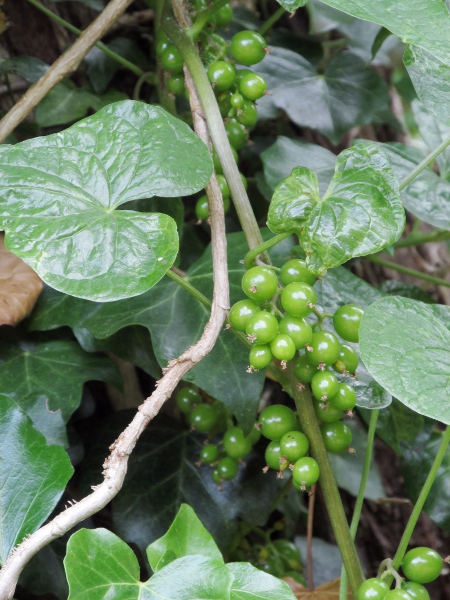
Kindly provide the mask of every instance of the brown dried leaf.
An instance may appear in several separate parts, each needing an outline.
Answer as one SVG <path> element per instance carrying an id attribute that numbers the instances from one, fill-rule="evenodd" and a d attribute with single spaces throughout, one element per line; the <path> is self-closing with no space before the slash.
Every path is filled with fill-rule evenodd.
<path id="1" fill-rule="evenodd" d="M 34 271 L 19 258 L 6 249 L 2 234 L 0 234 L 0 325 L 15 325 L 28 315 L 31 311 L 43 287 L 43 282 Z"/>
<path id="2" fill-rule="evenodd" d="M 339 600 L 339 590 L 340 580 L 339 578 L 321 585 L 312 591 L 307 590 L 304 586 L 293 579 L 293 578 L 287 577 L 283 578 L 291 588 L 295 596 L 299 600 Z M 349 590 L 348 595 L 348 600 L 352 600 L 354 598 Z"/>

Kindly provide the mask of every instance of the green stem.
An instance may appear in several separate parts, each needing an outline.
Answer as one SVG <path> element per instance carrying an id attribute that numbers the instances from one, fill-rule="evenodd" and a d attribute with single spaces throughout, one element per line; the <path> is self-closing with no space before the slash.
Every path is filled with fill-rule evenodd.
<path id="1" fill-rule="evenodd" d="M 172 15 L 168 14 L 168 6 L 166 1 L 161 22 L 163 29 L 179 50 L 190 72 L 199 96 L 208 126 L 211 138 L 223 169 L 241 225 L 250 249 L 258 246 L 263 242 L 261 234 L 234 158 L 231 149 L 221 115 L 212 89 L 204 68 L 194 44 L 181 29 Z"/>
<path id="2" fill-rule="evenodd" d="M 264 242 L 255 248 L 251 249 L 246 255 L 244 259 L 244 265 L 248 270 L 255 265 L 255 261 L 258 256 L 279 243 L 288 237 L 292 235 L 291 233 L 283 233 L 275 236 Z"/>
<path id="3" fill-rule="evenodd" d="M 201 303 L 201 304 L 210 309 L 212 305 L 211 301 L 192 285 L 188 282 L 186 278 L 181 277 L 169 268 L 165 275 L 177 283 L 187 291 Z"/>
<path id="4" fill-rule="evenodd" d="M 259 29 L 258 32 L 262 35 L 266 34 L 279 19 L 284 15 L 286 11 L 283 7 L 279 7 L 275 13 L 273 13 Z"/>
<path id="5" fill-rule="evenodd" d="M 364 580 L 363 574 L 359 559 L 351 536 L 343 506 L 335 479 L 321 435 L 310 394 L 308 388 L 299 391 L 292 364 L 288 366 L 289 374 L 294 399 L 303 429 L 310 442 L 312 454 L 319 465 L 320 471 L 319 481 L 338 546 L 346 569 L 348 573 L 351 588 L 355 599 L 359 587 Z"/>
<path id="6" fill-rule="evenodd" d="M 193 24 L 186 32 L 187 36 L 192 40 L 195 40 L 199 35 L 203 29 L 206 24 L 217 11 L 225 5 L 229 3 L 230 0 L 218 0 L 212 5 L 198 12 L 195 19 Z"/>
<path id="7" fill-rule="evenodd" d="M 437 230 L 427 233 L 412 233 L 408 236 L 398 241 L 393 245 L 395 249 L 425 244 L 431 242 L 435 242 L 444 241 L 450 239 L 450 231 L 444 230 Z"/>
<path id="8" fill-rule="evenodd" d="M 363 504 L 367 482 L 369 475 L 372 457 L 374 440 L 379 413 L 379 409 L 376 409 L 371 412 L 364 462 L 362 475 L 354 510 L 350 527 L 350 533 L 353 541 L 355 539 Z M 348 577 L 346 569 L 343 567 L 341 572 L 340 591 L 339 600 L 347 600 Z"/>
<path id="9" fill-rule="evenodd" d="M 146 73 L 136 65 L 135 65 L 118 54 L 108 48 L 105 44 L 99 42 L 94 45 L 111 58 L 123 66 L 131 71 L 139 77 Z M 61 25 L 73 33 L 79 36 L 83 33 L 82 31 L 48 9 L 36 0 L 28 0 L 28 2 L 37 8 L 57 23 Z"/>
<path id="10" fill-rule="evenodd" d="M 394 262 L 383 259 L 376 255 L 372 255 L 364 257 L 371 262 L 397 271 L 404 274 L 445 287 L 450 287 L 450 282 L 440 278 L 430 275 L 421 272 L 395 263 Z"/>
<path id="11" fill-rule="evenodd" d="M 399 569 L 415 527 L 426 500 L 429 494 L 447 450 L 450 440 L 450 426 L 447 427 L 443 435 L 441 444 L 432 466 L 411 514 L 406 527 L 403 533 L 399 546 L 393 560 L 393 566 L 395 570 Z"/>
<path id="12" fill-rule="evenodd" d="M 399 189 L 401 191 L 405 188 L 426 168 L 433 163 L 436 158 L 450 145 L 450 137 L 448 137 L 415 168 L 400 184 Z"/>

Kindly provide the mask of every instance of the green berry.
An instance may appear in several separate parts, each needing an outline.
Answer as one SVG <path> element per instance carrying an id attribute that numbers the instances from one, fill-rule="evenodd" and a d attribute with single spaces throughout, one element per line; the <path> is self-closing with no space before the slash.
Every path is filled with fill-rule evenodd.
<path id="1" fill-rule="evenodd" d="M 292 473 L 293 480 L 303 489 L 308 488 L 313 485 L 318 481 L 320 472 L 318 463 L 312 457 L 302 457 L 296 461 Z"/>
<path id="2" fill-rule="evenodd" d="M 253 31 L 248 30 L 246 31 L 242 31 L 234 35 L 231 41 L 231 52 L 236 61 L 244 65 L 250 66 L 251 65 L 256 64 L 263 60 L 267 46 L 265 39 L 259 34 Z"/>
<path id="3" fill-rule="evenodd" d="M 357 400 L 356 395 L 354 388 L 350 385 L 345 383 L 340 383 L 338 387 L 338 391 L 336 395 L 332 398 L 331 403 L 337 408 L 344 411 L 352 410 L 356 405 Z"/>
<path id="4" fill-rule="evenodd" d="M 249 319 L 246 326 L 246 332 L 250 342 L 263 345 L 270 343 L 277 334 L 278 328 L 278 322 L 275 316 L 265 311 L 260 311 Z"/>
<path id="5" fill-rule="evenodd" d="M 335 453 L 341 453 L 347 450 L 351 446 L 352 440 L 352 434 L 350 429 L 346 424 L 341 421 L 335 421 L 337 422 L 323 423 L 320 428 L 325 447 L 328 452 Z"/>
<path id="6" fill-rule="evenodd" d="M 235 69 L 231 63 L 220 60 L 211 64 L 208 69 L 208 77 L 215 90 L 222 91 L 229 89 L 233 84 L 236 77 L 236 73 Z"/>
<path id="7" fill-rule="evenodd" d="M 312 351 L 308 353 L 308 358 L 310 362 L 316 365 L 322 364 L 326 366 L 329 366 L 336 362 L 339 356 L 340 349 L 340 345 L 338 340 L 334 334 L 328 331 L 321 330 L 314 333 L 310 344 Z"/>
<path id="8" fill-rule="evenodd" d="M 208 197 L 205 195 L 199 198 L 197 202 L 195 207 L 195 211 L 197 218 L 201 221 L 206 221 L 209 217 L 209 206 Z"/>
<path id="9" fill-rule="evenodd" d="M 258 113 L 257 109 L 255 105 L 252 101 L 245 99 L 242 106 L 237 110 L 237 114 L 236 119 L 239 123 L 249 128 L 253 126 L 257 123 L 258 117 Z"/>
<path id="10" fill-rule="evenodd" d="M 311 382 L 314 376 L 318 371 L 317 366 L 312 364 L 309 360 L 308 353 L 300 356 L 297 360 L 295 364 L 295 376 L 300 382 L 307 383 Z"/>
<path id="11" fill-rule="evenodd" d="M 201 403 L 201 399 L 200 395 L 198 391 L 195 387 L 191 386 L 185 386 L 178 391 L 176 395 L 176 403 L 180 412 L 185 414 L 189 414 L 193 408 L 197 405 Z"/>
<path id="12" fill-rule="evenodd" d="M 412 582 L 404 582 L 402 585 L 402 589 L 408 592 L 413 600 L 431 600 L 428 592 L 424 586 L 418 583 Z"/>
<path id="13" fill-rule="evenodd" d="M 198 431 L 203 432 L 207 432 L 211 430 L 217 422 L 218 416 L 217 409 L 213 405 L 207 404 L 199 404 L 193 408 L 189 414 L 189 419 L 190 425 Z"/>
<path id="14" fill-rule="evenodd" d="M 370 578 L 363 582 L 359 588 L 357 594 L 357 600 L 383 600 L 389 590 L 389 587 L 386 582 L 379 578 Z"/>
<path id="15" fill-rule="evenodd" d="M 263 97 L 267 90 L 267 84 L 264 78 L 260 75 L 248 70 L 241 70 L 244 71 L 236 82 L 238 85 L 240 93 L 249 100 L 255 101 Z M 237 72 L 241 74 L 241 71 Z"/>
<path id="16" fill-rule="evenodd" d="M 282 460 L 283 456 L 281 451 L 280 442 L 278 441 L 271 441 L 266 448 L 265 453 L 265 461 L 268 466 L 273 469 L 278 471 L 283 467 L 283 462 L 287 462 Z"/>
<path id="17" fill-rule="evenodd" d="M 208 444 L 202 448 L 200 454 L 200 458 L 203 463 L 207 464 L 211 464 L 217 461 L 219 457 L 219 451 L 217 445 L 213 444 Z"/>
<path id="18" fill-rule="evenodd" d="M 294 282 L 287 285 L 282 292 L 280 298 L 282 306 L 287 313 L 293 316 L 304 317 L 311 313 L 317 301 L 317 297 L 315 292 L 312 287 L 305 283 L 301 282 Z"/>
<path id="19" fill-rule="evenodd" d="M 335 375 L 329 371 L 318 371 L 312 379 L 311 386 L 314 397 L 318 400 L 324 401 L 333 398 L 338 392 L 339 387 L 338 381 Z"/>
<path id="20" fill-rule="evenodd" d="M 237 151 L 243 148 L 247 140 L 247 135 L 244 126 L 239 123 L 236 119 L 231 119 L 225 124 L 225 128 L 229 142 Z"/>
<path id="21" fill-rule="evenodd" d="M 216 25 L 218 28 L 225 27 L 230 24 L 233 18 L 233 10 L 229 3 L 225 5 L 215 12 Z"/>
<path id="22" fill-rule="evenodd" d="M 260 304 L 272 298 L 276 294 L 278 287 L 278 280 L 274 271 L 266 267 L 257 266 L 248 270 L 244 275 L 242 279 L 242 288 L 245 294 L 251 299 Z"/>
<path id="23" fill-rule="evenodd" d="M 297 429 L 297 419 L 295 413 L 289 408 L 283 405 L 270 405 L 264 409 L 259 418 L 260 431 L 263 436 L 270 440 L 280 440 L 285 434 Z"/>
<path id="24" fill-rule="evenodd" d="M 230 456 L 235 459 L 241 459 L 247 456 L 251 450 L 251 441 L 244 434 L 242 430 L 238 427 L 232 427 L 226 431 L 223 437 L 223 443 L 224 449 L 228 456 Z"/>
<path id="25" fill-rule="evenodd" d="M 280 334 L 289 335 L 295 345 L 295 349 L 301 349 L 311 342 L 312 336 L 312 327 L 306 319 L 289 315 L 286 315 L 280 320 L 278 328 Z"/>
<path id="26" fill-rule="evenodd" d="M 294 462 L 306 455 L 309 449 L 309 442 L 307 437 L 304 433 L 297 431 L 291 431 L 282 436 L 280 443 L 281 453 L 286 456 L 289 461 Z"/>
<path id="27" fill-rule="evenodd" d="M 342 373 L 346 372 L 352 374 L 356 371 L 359 363 L 359 358 L 357 353 L 354 348 L 346 344 L 341 344 L 340 347 L 339 357 L 333 366 L 335 370 Z"/>
<path id="28" fill-rule="evenodd" d="M 233 328 L 239 331 L 245 331 L 248 320 L 260 310 L 259 306 L 252 300 L 248 299 L 244 299 L 234 304 L 230 310 L 228 319 Z"/>
<path id="29" fill-rule="evenodd" d="M 233 458 L 229 456 L 226 456 L 220 460 L 217 466 L 217 470 L 222 480 L 230 480 L 236 477 L 238 470 L 238 462 Z"/>
<path id="30" fill-rule="evenodd" d="M 316 416 L 320 421 L 326 423 L 330 423 L 338 421 L 344 416 L 344 411 L 340 410 L 335 407 L 330 403 L 324 403 L 316 401 L 314 403 L 314 408 Z"/>
<path id="31" fill-rule="evenodd" d="M 441 573 L 443 565 L 443 558 L 434 550 L 427 547 L 417 547 L 407 552 L 402 562 L 402 569 L 406 577 L 413 582 L 423 584 L 434 581 Z"/>
<path id="32" fill-rule="evenodd" d="M 359 342 L 359 329 L 364 311 L 359 307 L 355 305 L 345 305 L 340 308 L 334 313 L 333 320 L 334 327 L 339 336 L 346 341 L 355 342 Z"/>
<path id="33" fill-rule="evenodd" d="M 217 467 L 216 467 L 212 470 L 211 474 L 213 481 L 218 485 L 222 483 L 222 478 Z"/>
<path id="34" fill-rule="evenodd" d="M 161 62 L 164 69 L 173 73 L 181 73 L 183 69 L 183 59 L 180 53 L 176 47 L 172 44 L 165 49 L 161 56 Z"/>
<path id="35" fill-rule="evenodd" d="M 250 366 L 257 370 L 261 370 L 266 368 L 270 363 L 273 359 L 273 356 L 269 346 L 267 345 L 255 345 L 250 349 L 249 356 L 249 362 Z"/>
<path id="36" fill-rule="evenodd" d="M 181 95 L 185 90 L 185 82 L 184 77 L 181 73 L 177 75 L 174 75 L 169 78 L 167 85 L 169 92 L 175 95 Z"/>
<path id="37" fill-rule="evenodd" d="M 289 283 L 298 282 L 302 282 L 312 286 L 317 282 L 317 276 L 308 269 L 306 263 L 299 259 L 293 259 L 288 261 L 281 267 L 280 274 L 281 281 L 286 287 Z"/>
<path id="38" fill-rule="evenodd" d="M 279 334 L 274 337 L 270 343 L 270 350 L 274 357 L 281 361 L 287 362 L 293 359 L 296 352 L 296 348 L 294 342 L 289 335 Z"/>

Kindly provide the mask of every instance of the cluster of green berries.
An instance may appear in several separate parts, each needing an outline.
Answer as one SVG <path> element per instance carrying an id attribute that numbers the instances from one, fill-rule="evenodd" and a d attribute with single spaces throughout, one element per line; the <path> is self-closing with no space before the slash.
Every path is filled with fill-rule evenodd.
<path id="1" fill-rule="evenodd" d="M 425 547 L 417 547 L 406 553 L 401 566 L 404 574 L 407 580 L 402 581 L 401 586 L 391 590 L 388 584 L 384 581 L 383 576 L 369 579 L 364 582 L 360 587 L 357 593 L 357 600 L 430 600 L 429 594 L 423 584 L 429 583 L 433 581 L 440 575 L 443 565 L 443 559 L 435 550 Z M 388 574 L 389 570 L 384 573 Z"/>
<path id="2" fill-rule="evenodd" d="M 238 63 L 247 67 L 258 63 L 266 56 L 267 46 L 265 39 L 259 33 L 249 30 L 241 31 L 234 35 L 230 42 L 214 30 L 226 27 L 232 22 L 233 11 L 230 5 L 226 4 L 214 13 L 205 29 L 201 32 L 198 40 L 202 59 L 216 96 L 220 112 L 225 121 L 225 129 L 237 163 L 238 151 L 243 148 L 248 139 L 248 129 L 254 126 L 259 118 L 255 102 L 263 97 L 267 90 L 267 83 L 262 76 L 248 69 L 237 69 L 234 64 Z M 186 94 L 183 70 L 183 60 L 179 51 L 162 30 L 158 30 L 156 53 L 167 74 L 167 88 L 174 96 Z M 230 192 L 216 153 L 213 157 L 216 172 L 224 201 L 225 213 L 230 206 Z M 205 221 L 210 217 L 207 197 L 203 196 L 198 199 L 195 210 L 197 218 L 201 221 Z M 194 0 L 193 7 L 197 12 L 207 8 L 205 0 Z M 245 188 L 247 184 L 245 177 L 241 174 Z"/>
<path id="3" fill-rule="evenodd" d="M 195 386 L 189 385 L 179 390 L 176 396 L 176 402 L 180 412 L 185 414 L 192 429 L 204 433 L 208 433 L 208 437 L 213 438 L 217 434 L 224 431 L 222 439 L 219 443 L 207 443 L 201 450 L 198 465 L 204 464 L 212 466 L 212 480 L 219 485 L 226 481 L 234 479 L 238 473 L 240 461 L 246 458 L 261 436 L 259 430 L 255 428 L 246 436 L 241 428 L 233 425 L 227 417 L 223 405 L 218 402 L 211 404 L 203 402 L 198 390 Z"/>
<path id="4" fill-rule="evenodd" d="M 295 544 L 285 539 L 269 539 L 266 544 L 254 543 L 250 543 L 246 537 L 242 537 L 232 559 L 236 561 L 249 562 L 261 570 L 276 577 L 290 577 L 302 584 L 306 584 L 303 574 L 303 568 L 301 556 Z M 283 521 L 276 521 L 270 530 L 264 532 L 263 537 L 270 538 L 272 533 L 281 531 L 285 525 Z"/>

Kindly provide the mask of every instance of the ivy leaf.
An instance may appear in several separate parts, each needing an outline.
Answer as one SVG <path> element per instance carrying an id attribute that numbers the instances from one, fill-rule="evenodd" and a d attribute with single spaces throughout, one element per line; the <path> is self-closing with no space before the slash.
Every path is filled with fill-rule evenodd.
<path id="1" fill-rule="evenodd" d="M 12 550 L 25 536 L 34 532 L 45 520 L 55 507 L 73 473 L 73 469 L 67 454 L 60 446 L 47 446 L 45 439 L 33 426 L 31 421 L 20 409 L 14 401 L 5 396 L 0 396 L 0 564 L 3 564 Z"/>
<path id="2" fill-rule="evenodd" d="M 269 210 L 268 223 L 271 230 L 277 233 L 292 231 L 296 232 L 310 260 L 310 269 L 322 274 L 326 269 L 335 267 L 354 257 L 373 253 L 396 241 L 403 232 L 405 217 L 398 190 L 398 184 L 385 154 L 374 145 L 360 144 L 343 152 L 338 156 L 335 174 L 324 197 L 320 201 L 316 174 L 304 168 L 294 169 L 293 173 L 276 188 Z"/>
<path id="3" fill-rule="evenodd" d="M 443 324 L 434 315 L 428 305 L 403 297 L 388 297 L 377 301 L 366 310 L 362 320 L 360 332 L 360 349 L 363 360 L 372 376 L 388 391 L 407 406 L 417 413 L 450 424 L 450 410 L 448 400 L 448 385 L 450 373 L 450 333 Z"/>
<path id="4" fill-rule="evenodd" d="M 335 155 L 324 147 L 301 140 L 296 140 L 282 136 L 278 136 L 275 143 L 261 153 L 261 159 L 263 163 L 264 175 L 266 183 L 273 191 L 280 182 L 291 174 L 292 170 L 296 167 L 304 167 L 314 170 L 317 176 L 320 193 L 324 195 L 333 175 L 336 159 Z"/>
<path id="5" fill-rule="evenodd" d="M 329 62 L 324 73 L 319 73 L 314 66 L 299 54 L 283 48 L 271 47 L 271 52 L 258 67 L 258 71 L 267 81 L 270 96 L 266 96 L 258 102 L 258 109 L 262 118 L 276 118 L 278 109 L 284 110 L 292 121 L 299 126 L 316 129 L 328 137 L 336 145 L 344 133 L 356 125 L 371 123 L 376 113 L 389 105 L 388 87 L 374 68 L 367 66 L 365 61 L 350 52 L 342 52 Z"/>
<path id="6" fill-rule="evenodd" d="M 109 382 L 119 388 L 121 387 L 121 379 L 114 365 L 107 357 L 84 353 L 76 342 L 66 341 L 57 341 L 37 342 L 14 336 L 12 340 L 2 339 L 0 346 L 0 392 L 16 400 L 23 410 L 32 418 L 35 425 L 50 441 L 59 443 L 61 434 L 64 436 L 64 425 L 80 403 L 83 384 L 90 380 L 100 380 Z"/>
<path id="7" fill-rule="evenodd" d="M 442 440 L 442 431 L 425 431 L 420 432 L 413 442 L 403 443 L 403 454 L 400 465 L 409 498 L 415 503 L 430 471 Z M 448 501 L 450 490 L 450 481 L 448 475 L 450 468 L 450 452 L 448 448 L 433 484 L 432 491 L 428 496 L 424 506 L 424 512 L 440 527 L 446 531 L 450 531 L 450 509 Z"/>
<path id="8" fill-rule="evenodd" d="M 146 552 L 149 563 L 153 571 L 156 572 L 174 560 L 181 557 L 194 554 L 208 556 L 218 561 L 223 561 L 223 557 L 212 536 L 203 525 L 191 507 L 186 504 L 181 504 L 178 512 L 169 529 L 165 535 L 148 546 Z"/>
<path id="9" fill-rule="evenodd" d="M 360 0 L 323 0 L 327 5 L 363 20 L 372 22 L 385 27 L 404 42 L 410 44 L 414 44 L 425 49 L 442 60 L 447 60 L 450 53 L 450 15 L 448 10 L 441 0 L 379 0 L 375 2 L 360 2 Z"/>
<path id="10" fill-rule="evenodd" d="M 25 56 L 18 56 L 7 59 L 0 62 L 0 73 L 11 73 L 20 77 L 21 77 L 30 83 L 35 83 L 45 74 L 49 67 L 49 65 L 35 57 L 23 55 Z"/>
<path id="11" fill-rule="evenodd" d="M 146 214 L 114 209 L 128 201 L 155 195 L 169 197 L 194 193 L 206 185 L 212 171 L 212 165 L 207 148 L 186 125 L 160 108 L 133 101 L 125 101 L 110 105 L 63 132 L 0 148 L 0 189 L 4 198 L 0 213 L 0 225 L 6 232 L 6 246 L 26 262 L 51 286 L 70 295 L 102 301 L 110 301 L 142 294 L 156 283 L 175 260 L 178 247 L 178 237 L 174 220 L 163 214 Z M 28 211 L 23 215 L 24 202 Z"/>
<path id="12" fill-rule="evenodd" d="M 144 583 L 139 582 L 139 565 L 136 557 L 130 548 L 114 534 L 104 529 L 89 530 L 83 529 L 71 536 L 67 548 L 67 554 L 64 562 L 70 591 L 69 600 L 103 600 L 106 594 L 115 600 L 192 600 L 197 600 L 201 598 L 212 600 L 224 600 L 229 597 L 232 575 L 223 563 L 205 556 L 188 556 L 175 560 Z"/>
<path id="13" fill-rule="evenodd" d="M 439 59 L 436 55 L 432 55 L 426 50 L 417 46 L 410 46 L 406 49 L 403 60 L 419 98 L 434 117 L 443 123 L 450 126 L 450 108 L 448 100 L 450 89 L 450 73 L 449 54 L 443 59 Z"/>
<path id="14" fill-rule="evenodd" d="M 116 90 L 112 90 L 106 93 L 101 96 L 93 93 L 89 88 L 85 87 L 79 88 L 70 80 L 64 80 L 53 88 L 38 105 L 35 112 L 35 117 L 37 124 L 41 127 L 53 127 L 59 125 L 65 125 L 85 117 L 90 108 L 96 111 L 111 103 L 127 99 L 127 95 Z"/>
<path id="15" fill-rule="evenodd" d="M 130 458 L 127 476 L 120 494 L 112 502 L 112 515 L 116 532 L 129 542 L 135 543 L 144 551 L 150 543 L 166 534 L 182 503 L 188 503 L 222 549 L 226 549 L 236 533 L 236 517 L 259 526 L 265 525 L 282 482 L 274 477 L 269 486 L 267 476 L 263 474 L 264 460 L 255 454 L 250 455 L 234 480 L 225 483 L 219 491 L 211 476 L 211 468 L 207 465 L 197 466 L 205 436 L 191 433 L 175 421 L 161 414 L 142 434 Z M 108 447 L 120 434 L 132 418 L 133 411 L 120 411 L 107 421 L 103 418 L 99 426 L 100 433 L 83 464 L 82 473 L 82 486 L 87 492 L 99 476 Z"/>
<path id="16" fill-rule="evenodd" d="M 237 562 L 227 564 L 228 568 L 234 576 L 231 591 L 230 600 L 268 600 L 295 600 L 295 596 L 287 584 L 287 583 L 275 577 L 263 572 L 249 563 Z"/>

